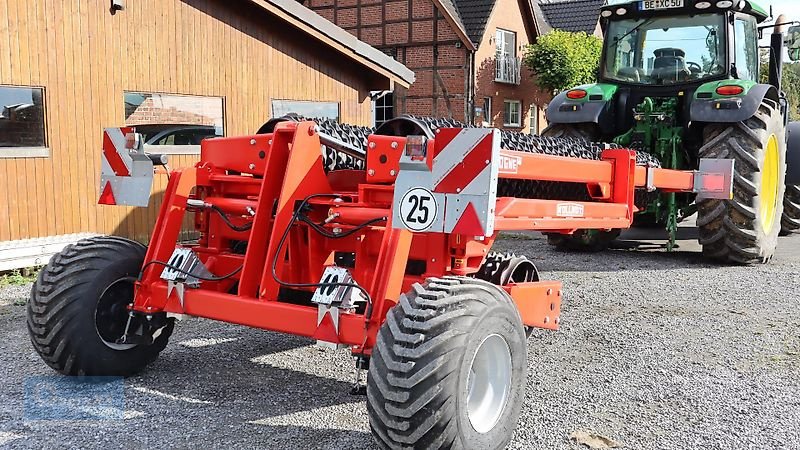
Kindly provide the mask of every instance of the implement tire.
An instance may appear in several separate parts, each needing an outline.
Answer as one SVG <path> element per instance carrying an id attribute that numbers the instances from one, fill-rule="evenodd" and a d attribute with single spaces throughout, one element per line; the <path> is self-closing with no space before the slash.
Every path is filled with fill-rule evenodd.
<path id="1" fill-rule="evenodd" d="M 781 236 L 787 236 L 797 232 L 800 230 L 800 185 L 787 185 L 784 198 L 784 209 L 781 224 Z"/>
<path id="2" fill-rule="evenodd" d="M 68 246 L 53 258 L 42 270 L 33 286 L 27 308 L 27 326 L 34 349 L 51 368 L 66 375 L 105 376 L 128 376 L 138 372 L 154 360 L 166 345 L 174 325 L 174 319 L 168 319 L 152 345 L 117 344 L 114 339 L 123 335 L 128 315 L 127 305 L 133 301 L 133 281 L 138 276 L 147 249 L 139 243 L 118 237 L 93 237 Z"/>
<path id="3" fill-rule="evenodd" d="M 472 449 L 501 449 L 506 447 L 516 426 L 521 410 L 526 382 L 526 337 L 519 313 L 511 298 L 500 288 L 485 281 L 459 277 L 431 278 L 424 285 L 414 284 L 410 292 L 401 296 L 399 304 L 388 312 L 385 323 L 381 326 L 371 358 L 367 386 L 367 405 L 371 430 L 378 444 L 383 448 Z"/>
<path id="4" fill-rule="evenodd" d="M 756 114 L 746 121 L 732 124 L 708 124 L 704 131 L 704 143 L 699 152 L 700 158 L 731 158 L 735 160 L 733 200 L 706 199 L 698 202 L 698 213 L 699 241 L 703 248 L 704 256 L 721 262 L 742 264 L 765 263 L 771 259 L 776 249 L 784 205 L 786 162 L 785 128 L 777 104 L 766 98 Z"/>

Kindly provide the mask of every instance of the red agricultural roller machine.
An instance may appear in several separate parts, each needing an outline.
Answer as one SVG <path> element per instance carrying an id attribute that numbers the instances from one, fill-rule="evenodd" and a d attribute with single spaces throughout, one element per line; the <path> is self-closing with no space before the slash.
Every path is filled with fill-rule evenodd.
<path id="1" fill-rule="evenodd" d="M 78 242 L 51 259 L 34 285 L 28 308 L 28 325 L 34 347 L 48 365 L 67 375 L 132 375 L 154 360 L 167 344 L 177 318 L 195 316 L 307 337 L 324 346 L 350 348 L 358 371 L 367 370 L 366 396 L 371 428 L 379 445 L 389 448 L 502 448 L 509 442 L 522 407 L 527 368 L 526 332 L 533 328 L 558 329 L 562 294 L 560 282 L 540 280 L 535 266 L 524 256 L 494 253 L 491 247 L 501 230 L 533 230 L 566 235 L 585 229 L 606 230 L 630 227 L 638 199 L 655 191 L 694 193 L 701 197 L 731 199 L 733 166 L 731 159 L 702 160 L 697 171 L 665 170 L 646 157 L 628 149 L 603 147 L 575 140 L 508 135 L 496 129 L 439 127 L 423 119 L 408 117 L 391 123 L 380 132 L 300 119 L 269 122 L 257 135 L 203 140 L 200 161 L 193 167 L 172 171 L 149 247 L 118 237 L 99 237 Z M 105 130 L 101 203 L 146 204 L 154 164 L 162 164 L 162 158 L 144 153 L 132 128 Z M 185 217 L 192 218 L 199 239 L 190 243 L 178 242 Z"/>

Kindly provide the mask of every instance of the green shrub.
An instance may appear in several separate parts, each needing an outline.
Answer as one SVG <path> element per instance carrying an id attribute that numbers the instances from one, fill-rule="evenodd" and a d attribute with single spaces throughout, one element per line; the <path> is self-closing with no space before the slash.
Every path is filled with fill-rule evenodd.
<path id="1" fill-rule="evenodd" d="M 558 30 L 554 30 L 540 37 L 535 44 L 526 46 L 524 54 L 524 64 L 536 74 L 539 85 L 544 89 L 555 92 L 562 91 L 578 85 L 595 82 L 602 49 L 602 40 L 595 36 L 580 32 L 575 33 Z"/>

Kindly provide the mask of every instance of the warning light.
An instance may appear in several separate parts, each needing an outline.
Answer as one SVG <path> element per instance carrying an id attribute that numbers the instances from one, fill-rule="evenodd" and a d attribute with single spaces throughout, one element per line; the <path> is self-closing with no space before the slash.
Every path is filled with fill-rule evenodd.
<path id="1" fill-rule="evenodd" d="M 417 135 L 407 136 L 405 150 L 405 154 L 413 161 L 425 160 L 427 153 L 427 140 L 425 136 Z"/>

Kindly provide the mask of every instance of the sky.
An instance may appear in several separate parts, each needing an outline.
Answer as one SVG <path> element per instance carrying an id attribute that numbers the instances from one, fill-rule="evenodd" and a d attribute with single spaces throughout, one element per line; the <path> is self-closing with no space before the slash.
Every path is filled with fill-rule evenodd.
<path id="1" fill-rule="evenodd" d="M 800 20 L 800 3 L 796 0 L 754 0 L 768 11 L 771 4 L 773 7 L 773 11 L 776 17 L 782 13 L 787 15 L 790 20 Z"/>
<path id="2" fill-rule="evenodd" d="M 773 7 L 774 20 L 781 14 L 785 14 L 788 18 L 790 20 L 800 21 L 800 2 L 797 0 L 754 0 L 769 12 L 769 6 Z M 772 30 L 770 29 L 766 29 L 764 34 L 764 38 L 760 43 L 763 45 L 768 45 L 769 41 L 769 36 Z"/>

